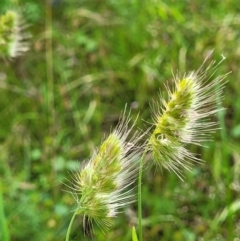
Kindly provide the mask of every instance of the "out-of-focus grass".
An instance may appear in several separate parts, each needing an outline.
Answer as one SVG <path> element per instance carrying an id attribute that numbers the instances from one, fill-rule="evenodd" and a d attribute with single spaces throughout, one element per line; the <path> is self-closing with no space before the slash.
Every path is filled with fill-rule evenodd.
<path id="1" fill-rule="evenodd" d="M 160 173 L 153 170 L 144 173 L 143 198 L 143 224 L 144 240 L 188 240 L 238 240 L 240 233 L 239 207 L 240 131 L 240 95 L 239 90 L 240 78 L 239 63 L 240 51 L 239 42 L 240 38 L 239 31 L 240 24 L 239 5 L 237 0 L 221 1 L 138 1 L 96 1 L 47 1 L 19 0 L 18 4 L 33 36 L 31 43 L 31 50 L 24 56 L 14 60 L 1 59 L 0 72 L 0 175 L 3 186 L 4 206 L 9 230 L 12 240 L 64 240 L 68 224 L 75 206 L 73 197 L 61 189 L 69 190 L 62 183 L 84 160 L 90 157 L 94 147 L 100 144 L 103 137 L 117 123 L 118 117 L 127 102 L 135 117 L 140 110 L 141 117 L 151 122 L 149 103 L 153 99 L 158 97 L 158 90 L 164 91 L 164 84 L 172 79 L 172 73 L 195 70 L 199 67 L 208 51 L 214 48 L 214 58 L 219 61 L 222 54 L 226 56 L 226 61 L 219 66 L 218 73 L 233 72 L 228 77 L 223 105 L 227 109 L 218 117 L 221 129 L 215 134 L 213 142 L 205 144 L 209 147 L 192 149 L 197 153 L 201 154 L 206 163 L 196 166 L 191 173 L 187 173 L 184 183 L 172 174 L 165 172 Z M 136 204 L 115 220 L 113 228 L 106 235 L 96 228 L 95 232 L 96 240 L 131 240 L 132 225 L 136 225 Z M 91 237 L 83 237 L 82 220 L 80 216 L 75 223 L 72 238 L 76 240 L 91 240 Z M 52 39 L 52 68 L 49 52 L 46 59 L 46 42 L 51 43 L 48 39 Z M 46 9 L 52 12 L 52 20 L 48 17 L 46 29 Z M 145 124 L 139 119 L 138 126 L 143 129 Z M 52 36 L 47 32 L 52 22 Z M 54 79 L 48 79 L 51 71 Z"/>
<path id="2" fill-rule="evenodd" d="M 7 224 L 7 220 L 5 216 L 4 209 L 3 197 L 2 192 L 2 185 L 0 181 L 0 232 L 1 230 L 0 235 L 1 240 L 5 241 L 9 241 L 10 240 L 8 228 Z"/>

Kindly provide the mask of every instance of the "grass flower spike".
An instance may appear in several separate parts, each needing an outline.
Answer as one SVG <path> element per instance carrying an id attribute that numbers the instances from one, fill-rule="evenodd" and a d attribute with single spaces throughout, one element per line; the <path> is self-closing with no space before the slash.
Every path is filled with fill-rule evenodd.
<path id="1" fill-rule="evenodd" d="M 15 11 L 7 11 L 4 15 L 0 16 L 0 54 L 4 56 L 5 57 L 9 57 L 13 58 L 18 56 L 27 51 L 28 49 L 28 44 L 27 39 L 29 39 L 30 35 L 25 32 L 26 26 L 21 19 L 20 15 Z"/>
<path id="2" fill-rule="evenodd" d="M 216 122 L 211 121 L 210 117 L 222 109 L 217 107 L 217 95 L 221 99 L 226 75 L 220 76 L 209 82 L 210 79 L 216 71 L 218 64 L 212 62 L 208 68 L 204 70 L 204 63 L 209 57 L 209 55 L 197 72 L 190 73 L 182 78 L 175 77 L 174 82 L 175 86 L 172 92 L 168 87 L 169 100 L 167 101 L 161 98 L 162 105 L 155 103 L 153 107 L 153 112 L 155 123 L 155 129 L 150 137 L 148 147 L 152 154 L 155 164 L 174 172 L 181 178 L 182 174 L 181 166 L 182 167 L 190 170 L 193 162 L 200 161 L 200 159 L 196 158 L 192 153 L 185 148 L 185 144 L 192 144 L 201 145 L 202 142 L 210 139 L 211 134 L 216 130 Z"/>
<path id="3" fill-rule="evenodd" d="M 128 142 L 127 139 L 133 127 L 128 128 L 130 118 L 129 117 L 122 117 L 122 119 L 115 130 L 108 136 L 83 169 L 74 176 L 73 187 L 73 194 L 78 204 L 75 215 L 83 215 L 84 219 L 90 221 L 90 222 L 95 221 L 103 230 L 108 228 L 111 223 L 111 218 L 114 218 L 119 213 L 121 208 L 125 207 L 133 201 L 133 196 L 129 187 L 135 179 L 138 169 L 138 163 L 136 159 L 139 155 L 139 149 L 137 143 L 141 136 L 136 132 Z"/>

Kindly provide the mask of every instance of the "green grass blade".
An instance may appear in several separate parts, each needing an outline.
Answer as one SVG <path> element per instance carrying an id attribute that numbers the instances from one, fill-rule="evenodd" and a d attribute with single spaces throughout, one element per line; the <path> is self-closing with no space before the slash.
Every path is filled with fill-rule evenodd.
<path id="1" fill-rule="evenodd" d="M 132 227 L 132 241 L 138 241 L 137 235 L 136 232 L 135 227 Z"/>
<path id="2" fill-rule="evenodd" d="M 3 241 L 10 241 L 10 239 L 7 226 L 7 222 L 4 212 L 4 207 L 2 191 L 2 185 L 0 181 L 0 239 Z"/>

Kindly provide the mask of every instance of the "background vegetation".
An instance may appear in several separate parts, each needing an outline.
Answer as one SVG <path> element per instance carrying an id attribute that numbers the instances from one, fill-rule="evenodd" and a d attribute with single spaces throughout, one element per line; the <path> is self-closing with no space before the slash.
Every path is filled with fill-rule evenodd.
<path id="1" fill-rule="evenodd" d="M 240 52 L 240 6 L 238 0 L 211 1 L 141 0 L 77 0 L 61 1 L 20 0 L 16 1 L 0 1 L 0 13 L 13 6 L 20 10 L 24 19 L 29 26 L 28 30 L 32 35 L 30 52 L 13 60 L 0 58 L 0 180 L 2 187 L 4 210 L 10 235 L 12 241 L 35 240 L 33 241 L 64 240 L 67 228 L 75 206 L 74 198 L 62 189 L 69 190 L 62 183 L 78 165 L 90 157 L 94 147 L 100 144 L 103 137 L 115 126 L 126 103 L 131 107 L 133 116 L 140 112 L 143 119 L 151 122 L 149 103 L 153 99 L 158 97 L 158 90 L 165 91 L 164 84 L 172 80 L 172 72 L 181 74 L 198 68 L 209 50 L 215 49 L 213 58 L 220 61 L 222 53 L 227 58 L 219 68 L 217 74 L 222 74 L 232 71 L 228 78 L 223 105 L 227 109 L 218 116 L 221 128 L 214 137 L 214 141 L 206 144 L 208 148 L 195 148 L 195 152 L 201 155 L 206 162 L 195 167 L 192 173 L 186 173 L 185 182 L 181 182 L 173 173 L 152 171 L 145 172 L 143 190 L 144 240 L 159 241 L 203 241 L 240 240 L 240 201 L 239 197 L 240 185 L 240 72 L 239 68 Z M 131 241 L 131 227 L 136 224 L 136 203 L 116 219 L 113 228 L 104 235 L 96 226 L 95 233 L 95 240 L 100 241 L 110 240 L 121 241 Z M 74 223 L 73 240 L 92 240 L 83 234 L 81 216 Z M 139 119 L 138 127 L 144 129 L 146 124 Z"/>

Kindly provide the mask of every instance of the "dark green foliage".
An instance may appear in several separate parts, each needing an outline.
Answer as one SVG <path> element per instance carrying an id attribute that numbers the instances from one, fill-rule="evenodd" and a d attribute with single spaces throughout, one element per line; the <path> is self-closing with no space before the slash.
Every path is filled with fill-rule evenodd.
<path id="1" fill-rule="evenodd" d="M 126 103 L 131 107 L 133 116 L 140 112 L 143 119 L 151 122 L 149 102 L 154 98 L 158 98 L 158 91 L 165 89 L 164 84 L 172 78 L 172 71 L 181 75 L 186 71 L 197 70 L 209 50 L 214 49 L 214 58 L 219 61 L 222 53 L 227 59 L 219 66 L 218 73 L 233 72 L 228 77 L 223 105 L 227 109 L 218 116 L 221 129 L 215 134 L 213 143 L 206 143 L 210 148 L 192 147 L 192 151 L 202 156 L 206 163 L 196 166 L 191 173 L 186 173 L 185 183 L 181 182 L 176 176 L 163 170 L 162 173 L 151 171 L 145 172 L 143 190 L 143 240 L 162 241 L 232 240 L 240 236 L 239 209 L 231 204 L 239 203 L 240 134 L 239 127 L 240 120 L 239 63 L 240 52 L 239 45 L 240 40 L 239 1 L 235 0 L 221 1 L 173 1 L 109 0 L 105 1 L 95 0 L 48 1 L 18 0 L 19 7 L 32 35 L 30 50 L 25 55 L 12 60 L 0 58 L 0 169 L 5 215 L 11 240 L 57 241 L 63 240 L 75 206 L 75 199 L 68 193 L 61 190 L 70 190 L 62 184 L 78 166 L 92 155 L 93 148 L 101 143 L 102 138 L 115 125 Z M 104 235 L 96 226 L 95 231 L 95 240 L 100 241 L 112 240 L 127 241 L 131 240 L 132 226 L 136 226 L 136 204 L 115 220 L 113 229 Z M 79 216 L 75 221 L 72 236 L 72 240 L 91 240 L 91 235 L 83 237 L 82 220 Z M 45 42 L 51 40 L 46 30 L 49 26 L 52 22 L 52 51 L 53 61 L 51 67 L 51 48 Z M 10 6 L 10 1 L 3 1 L 1 5 L 1 12 Z M 142 130 L 147 125 L 139 119 L 138 125 Z M 46 12 L 52 11 L 52 21 Z"/>

